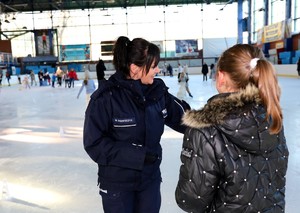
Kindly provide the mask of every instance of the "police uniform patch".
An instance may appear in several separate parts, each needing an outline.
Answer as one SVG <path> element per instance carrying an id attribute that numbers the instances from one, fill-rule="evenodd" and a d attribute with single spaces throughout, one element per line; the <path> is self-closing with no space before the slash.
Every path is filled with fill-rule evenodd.
<path id="1" fill-rule="evenodd" d="M 113 118 L 113 126 L 116 127 L 129 127 L 136 126 L 136 121 L 134 117 L 132 118 Z"/>

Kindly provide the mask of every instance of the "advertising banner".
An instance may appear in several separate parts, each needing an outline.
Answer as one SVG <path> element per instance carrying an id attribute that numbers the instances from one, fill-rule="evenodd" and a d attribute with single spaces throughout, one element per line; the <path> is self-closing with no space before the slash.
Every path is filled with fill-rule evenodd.
<path id="1" fill-rule="evenodd" d="M 291 36 L 291 19 L 287 19 L 289 20 L 286 20 L 267 26 L 264 27 L 263 37 L 262 41 L 264 42 L 262 43 L 267 43 L 285 39 L 286 38 L 290 38 Z"/>
<path id="2" fill-rule="evenodd" d="M 264 27 L 264 43 L 267 43 L 275 41 L 284 39 L 285 31 L 285 26 L 284 22 L 280 22 L 267 26 Z"/>
<path id="3" fill-rule="evenodd" d="M 198 56 L 198 41 L 196 40 L 175 40 L 176 49 L 175 56 L 179 57 L 186 56 Z"/>
<path id="4" fill-rule="evenodd" d="M 83 61 L 90 60 L 90 45 L 88 44 L 80 44 L 78 45 L 60 45 L 60 61 Z"/>
<path id="5" fill-rule="evenodd" d="M 39 56 L 49 55 L 53 55 L 53 36 L 54 32 L 53 30 L 45 29 L 43 30 L 34 30 L 34 34 L 36 51 L 36 55 Z"/>

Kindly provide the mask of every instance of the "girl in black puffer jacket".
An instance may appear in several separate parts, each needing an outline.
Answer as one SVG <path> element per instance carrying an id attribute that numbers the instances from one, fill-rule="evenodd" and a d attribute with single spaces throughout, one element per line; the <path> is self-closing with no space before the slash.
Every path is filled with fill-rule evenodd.
<path id="1" fill-rule="evenodd" d="M 285 139 L 282 121 L 282 113 L 279 102 L 280 92 L 274 68 L 263 56 L 262 52 L 258 48 L 244 44 L 237 44 L 224 52 L 220 58 L 217 66 L 216 87 L 220 94 L 213 96 L 201 110 L 192 110 L 184 116 L 183 123 L 189 127 L 185 133 L 181 158 L 182 164 L 178 184 L 176 190 L 176 200 L 180 208 L 188 212 L 209 213 L 213 212 L 220 213 L 271 213 L 284 212 L 285 204 L 285 179 L 289 154 Z"/>

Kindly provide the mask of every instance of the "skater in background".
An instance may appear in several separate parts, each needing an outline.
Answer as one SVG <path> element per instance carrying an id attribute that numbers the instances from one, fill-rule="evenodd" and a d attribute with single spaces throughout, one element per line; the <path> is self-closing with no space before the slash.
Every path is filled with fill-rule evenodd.
<path id="1" fill-rule="evenodd" d="M 43 86 L 43 74 L 44 76 L 43 70 L 40 70 L 38 73 L 39 85 L 42 86 Z"/>
<path id="2" fill-rule="evenodd" d="M 56 80 L 57 77 L 56 72 L 54 72 L 51 77 L 52 85 L 53 88 L 55 88 L 55 84 Z"/>
<path id="3" fill-rule="evenodd" d="M 30 73 L 31 85 L 32 87 L 34 82 L 35 84 L 36 87 L 37 85 L 37 83 L 35 78 L 35 74 L 33 70 L 30 71 Z"/>
<path id="4" fill-rule="evenodd" d="M 0 70 L 0 86 L 2 86 L 2 82 L 3 74 L 2 70 Z"/>
<path id="5" fill-rule="evenodd" d="M 193 97 L 189 89 L 188 80 L 189 82 L 189 77 L 187 69 L 187 64 L 183 69 L 181 73 L 180 74 L 178 81 L 179 87 L 179 89 L 177 93 L 177 98 L 182 99 L 183 99 L 187 96 L 186 95 L 187 92 L 190 97 Z"/>
<path id="6" fill-rule="evenodd" d="M 77 98 L 78 99 L 83 89 L 84 88 L 85 88 L 86 96 L 86 105 L 88 106 L 90 99 L 91 94 L 96 90 L 96 86 L 95 85 L 94 80 L 89 77 L 90 76 L 88 71 L 86 71 L 85 75 L 85 79 L 83 80 L 82 85 L 78 93 Z"/>
<path id="7" fill-rule="evenodd" d="M 6 73 L 6 77 L 8 84 L 8 86 L 11 86 L 10 82 L 11 76 L 10 72 L 7 70 Z"/>
<path id="8" fill-rule="evenodd" d="M 169 72 L 170 77 L 173 77 L 173 66 L 172 68 L 171 64 L 168 64 L 167 68 L 168 74 Z"/>
<path id="9" fill-rule="evenodd" d="M 208 69 L 208 65 L 206 63 L 205 61 L 202 67 L 203 81 L 207 81 L 207 75 L 209 71 Z"/>
<path id="10" fill-rule="evenodd" d="M 99 60 L 96 66 L 96 71 L 98 83 L 98 88 L 100 84 L 100 81 L 105 79 L 105 72 L 103 71 L 106 71 L 106 67 L 103 60 L 99 58 Z"/>
<path id="11" fill-rule="evenodd" d="M 165 77 L 167 71 L 167 67 L 166 63 L 164 63 L 162 68 L 162 72 Z"/>
<path id="12" fill-rule="evenodd" d="M 27 74 L 24 76 L 22 83 L 24 84 L 22 86 L 26 89 L 30 89 L 29 78 Z"/>
<path id="13" fill-rule="evenodd" d="M 178 80 L 179 88 L 177 94 L 177 98 L 180 99 L 184 99 L 186 96 L 186 75 L 182 72 L 179 77 Z"/>
<path id="14" fill-rule="evenodd" d="M 64 75 L 63 69 L 62 71 L 60 67 L 61 66 L 58 66 L 56 71 L 57 81 L 59 86 L 62 86 L 62 79 Z"/>
<path id="15" fill-rule="evenodd" d="M 215 65 L 212 63 L 210 66 L 210 80 L 211 78 L 214 82 L 215 80 L 216 74 Z"/>
<path id="16" fill-rule="evenodd" d="M 76 72 L 74 68 L 71 68 L 69 72 L 68 73 L 69 80 L 68 85 L 69 88 L 72 88 L 70 87 L 74 88 L 74 81 L 75 81 L 77 76 Z"/>
<path id="17" fill-rule="evenodd" d="M 17 75 L 17 77 L 19 84 L 23 84 L 22 83 L 20 75 Z"/>
<path id="18" fill-rule="evenodd" d="M 189 86 L 189 79 L 188 66 L 186 63 L 185 66 L 183 68 L 183 72 L 185 76 L 185 80 L 186 84 L 185 83 L 186 90 L 190 97 L 194 97 L 193 96 L 190 91 Z"/>
<path id="19" fill-rule="evenodd" d="M 178 79 L 178 83 L 179 81 L 179 80 L 181 77 L 181 73 L 183 72 L 183 68 L 181 64 L 179 62 L 178 65 L 178 77 L 177 75 Z"/>
<path id="20" fill-rule="evenodd" d="M 45 83 L 45 87 L 47 85 L 51 85 L 51 81 L 50 83 L 51 79 L 50 76 L 48 71 L 44 73 L 43 78 Z"/>
<path id="21" fill-rule="evenodd" d="M 297 69 L 298 75 L 300 78 L 300 56 L 297 62 Z"/>

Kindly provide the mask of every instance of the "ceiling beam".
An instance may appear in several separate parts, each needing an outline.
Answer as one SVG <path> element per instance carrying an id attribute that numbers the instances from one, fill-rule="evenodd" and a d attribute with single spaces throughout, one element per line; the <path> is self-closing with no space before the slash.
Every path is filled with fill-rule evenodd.
<path id="1" fill-rule="evenodd" d="M 18 10 L 12 7 L 1 2 L 0 1 L 1 6 L 3 6 L 9 9 L 14 12 L 20 12 Z"/>
<path id="2" fill-rule="evenodd" d="M 114 8 L 118 7 L 123 8 L 132 7 L 136 7 L 140 6 L 140 7 L 164 5 L 172 5 L 195 4 L 212 4 L 214 3 L 229 4 L 237 0 L 41 0 L 37 1 L 33 0 L 14 0 L 12 1 L 5 1 L 5 5 L 1 0 L 2 10 L 3 13 L 24 12 L 40 11 L 63 10 L 87 9 L 92 8 Z"/>

